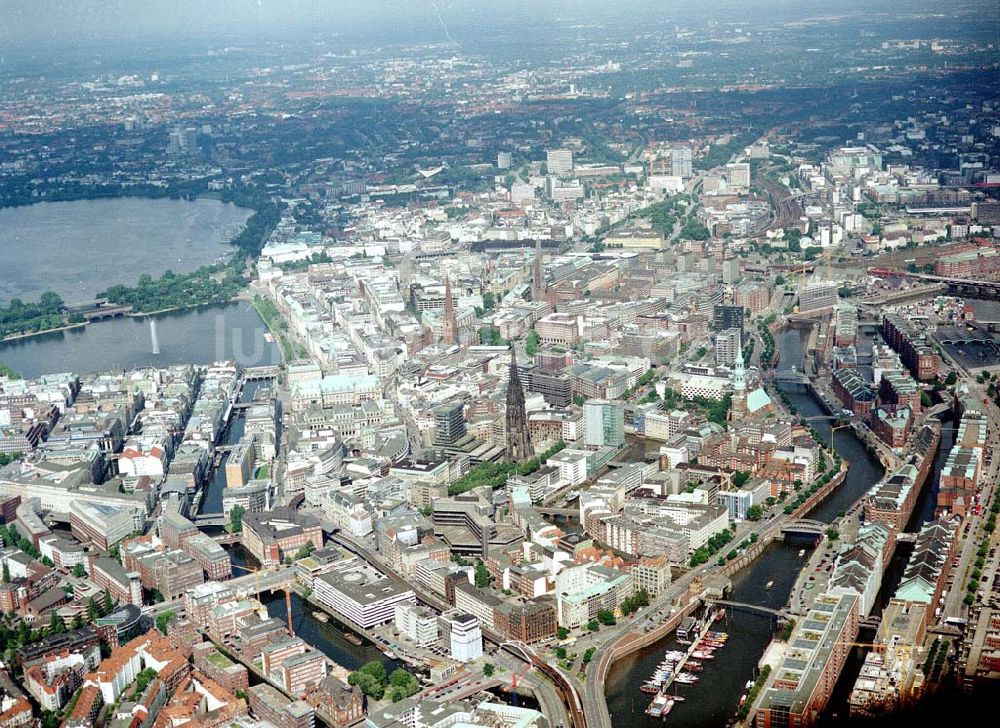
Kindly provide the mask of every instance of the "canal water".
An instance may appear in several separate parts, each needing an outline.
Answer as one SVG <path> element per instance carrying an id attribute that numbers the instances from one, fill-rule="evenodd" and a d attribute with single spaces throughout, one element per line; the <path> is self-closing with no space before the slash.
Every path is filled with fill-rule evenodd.
<path id="1" fill-rule="evenodd" d="M 223 492 L 226 486 L 225 466 L 230 454 L 225 452 L 222 457 L 219 467 L 215 468 L 207 487 L 203 494 L 198 514 L 221 513 Z M 235 445 L 243 436 L 245 432 L 245 419 L 244 412 L 237 410 L 232 416 L 222 439 L 219 445 L 228 446 Z M 239 402 L 249 402 L 253 400 L 257 392 L 272 386 L 273 382 L 266 380 L 253 380 L 246 382 Z"/>
<path id="2" fill-rule="evenodd" d="M 292 624 L 296 635 L 348 670 L 354 670 L 371 661 L 381 661 L 389 672 L 403 665 L 385 657 L 369 639 L 359 635 L 362 645 L 356 645 L 346 639 L 347 628 L 331 616 L 328 622 L 321 622 L 312 615 L 318 609 L 307 603 L 297 594 L 293 593 L 291 597 Z M 258 564 L 240 544 L 226 546 L 234 566 L 234 577 L 247 574 L 247 566 L 251 569 L 257 568 Z M 285 596 L 283 592 L 262 595 L 261 600 L 267 609 L 268 615 L 285 623 L 287 619 Z"/>
<path id="3" fill-rule="evenodd" d="M 667 720 L 669 725 L 686 727 L 723 726 L 734 717 L 746 682 L 756 677 L 758 662 L 774 634 L 775 620 L 768 614 L 730 608 L 719 628 L 729 633 L 729 641 L 713 661 L 705 661 L 700 683 L 687 686 L 676 685 L 670 689 L 682 695 L 686 700 L 675 705 Z M 607 678 L 606 693 L 613 726 L 662 726 L 662 720 L 644 715 L 651 697 L 637 689 L 650 676 L 666 651 L 679 648 L 672 635 L 651 646 L 615 663 Z M 800 571 L 809 556 L 798 557 L 800 546 L 775 542 L 749 567 L 733 577 L 733 600 L 777 609 L 785 605 Z M 884 474 L 881 464 L 849 430 L 838 430 L 835 439 L 835 449 L 850 465 L 845 482 L 809 514 L 810 518 L 830 522 L 847 509 Z M 782 334 L 778 343 L 781 354 L 779 369 L 802 368 L 806 332 L 791 330 Z M 826 414 L 822 404 L 806 391 L 789 391 L 785 393 L 804 417 Z M 825 420 L 813 423 L 822 438 L 829 442 L 830 426 Z"/>
<path id="4" fill-rule="evenodd" d="M 933 464 L 916 502 L 911 516 L 905 528 L 905 532 L 918 532 L 924 524 L 934 518 L 940 473 L 955 439 L 951 412 L 946 412 L 940 417 L 943 427 L 940 445 Z M 848 701 L 851 691 L 864 662 L 868 648 L 855 647 L 852 651 L 831 696 L 824 717 L 826 723 L 838 723 L 849 716 Z M 906 565 L 913 550 L 913 543 L 900 543 L 897 547 L 884 575 L 881 587 L 875 601 L 874 614 L 884 610 L 899 586 Z M 862 635 L 858 642 L 864 642 L 873 635 Z"/>
<path id="5" fill-rule="evenodd" d="M 147 367 L 162 367 L 185 363 L 206 364 L 220 360 L 235 359 L 245 366 L 262 366 L 278 364 L 281 360 L 280 350 L 276 344 L 265 341 L 266 326 L 251 305 L 245 301 L 157 315 L 155 321 L 158 353 L 154 353 L 153 339 L 149 318 L 125 318 L 92 323 L 82 329 L 50 333 L 0 344 L 0 361 L 27 378 L 62 372 L 87 373 Z"/>

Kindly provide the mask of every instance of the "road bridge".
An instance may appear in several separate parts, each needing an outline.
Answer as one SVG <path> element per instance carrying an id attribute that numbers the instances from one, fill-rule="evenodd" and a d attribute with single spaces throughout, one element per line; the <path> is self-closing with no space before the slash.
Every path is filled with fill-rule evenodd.
<path id="1" fill-rule="evenodd" d="M 223 513 L 204 513 L 196 516 L 192 521 L 198 526 L 225 526 L 228 520 Z"/>
<path id="2" fill-rule="evenodd" d="M 815 543 L 821 541 L 829 524 L 811 519 L 801 519 L 785 524 L 781 528 L 781 534 L 788 540 L 806 540 Z"/>
<path id="3" fill-rule="evenodd" d="M 242 371 L 244 379 L 248 381 L 253 380 L 258 380 L 275 379 L 281 371 L 281 366 L 261 366 L 257 367 L 248 367 Z"/>
<path id="4" fill-rule="evenodd" d="M 944 285 L 953 293 L 975 297 L 990 298 L 1000 298 L 1000 282 L 989 281 L 906 272 L 885 268 L 873 268 L 868 271 L 872 275 L 880 277 L 896 277 L 907 278 Z"/>
<path id="5" fill-rule="evenodd" d="M 542 506 L 533 508 L 535 511 L 544 516 L 553 517 L 570 517 L 579 516 L 580 511 L 576 508 L 571 508 L 549 507 Z"/>
<path id="6" fill-rule="evenodd" d="M 774 375 L 772 379 L 775 383 L 782 384 L 808 386 L 809 380 L 805 373 L 797 370 L 794 367 L 793 369 L 780 372 Z"/>

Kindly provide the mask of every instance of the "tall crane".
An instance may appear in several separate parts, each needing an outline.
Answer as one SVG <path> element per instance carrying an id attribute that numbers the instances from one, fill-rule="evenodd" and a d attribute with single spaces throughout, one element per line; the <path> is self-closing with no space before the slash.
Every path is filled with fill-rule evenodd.
<path id="1" fill-rule="evenodd" d="M 290 587 L 287 583 L 282 587 L 285 594 L 285 600 L 287 623 L 288 632 L 293 636 L 295 635 L 292 618 L 292 613 L 290 597 Z M 237 564 L 232 564 L 232 568 L 249 572 L 254 574 L 255 578 L 256 590 L 259 596 L 261 591 L 260 582 L 260 576 L 261 570 L 256 568 Z"/>

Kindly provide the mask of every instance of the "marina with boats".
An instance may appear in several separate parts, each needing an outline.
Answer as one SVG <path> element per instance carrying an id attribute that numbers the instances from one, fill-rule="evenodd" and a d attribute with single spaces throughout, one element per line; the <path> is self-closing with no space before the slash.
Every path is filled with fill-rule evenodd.
<path id="1" fill-rule="evenodd" d="M 715 652 L 723 648 L 728 640 L 728 633 L 711 630 L 713 624 L 725 617 L 725 608 L 717 611 L 709 609 L 700 618 L 692 617 L 685 619 L 677 629 L 677 641 L 687 650 L 670 650 L 665 653 L 663 660 L 658 663 L 652 675 L 639 689 L 643 692 L 655 695 L 645 712 L 651 717 L 665 718 L 679 702 L 683 702 L 684 698 L 675 692 L 671 694 L 668 690 L 674 685 L 691 685 L 700 682 L 699 673 L 704 670 L 703 661 L 715 659 Z"/>

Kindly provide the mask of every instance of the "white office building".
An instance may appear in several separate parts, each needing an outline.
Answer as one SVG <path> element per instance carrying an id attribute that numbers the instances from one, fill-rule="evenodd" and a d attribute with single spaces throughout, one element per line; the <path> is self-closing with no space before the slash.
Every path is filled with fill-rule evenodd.
<path id="1" fill-rule="evenodd" d="M 440 620 L 445 646 L 449 649 L 450 658 L 460 662 L 469 662 L 483 656 L 482 633 L 478 619 L 473 615 L 456 610 L 452 610 L 441 615 Z"/>
<path id="2" fill-rule="evenodd" d="M 394 625 L 398 631 L 417 646 L 424 647 L 436 643 L 439 636 L 438 620 L 436 616 L 424 607 L 409 603 L 396 603 Z"/>

